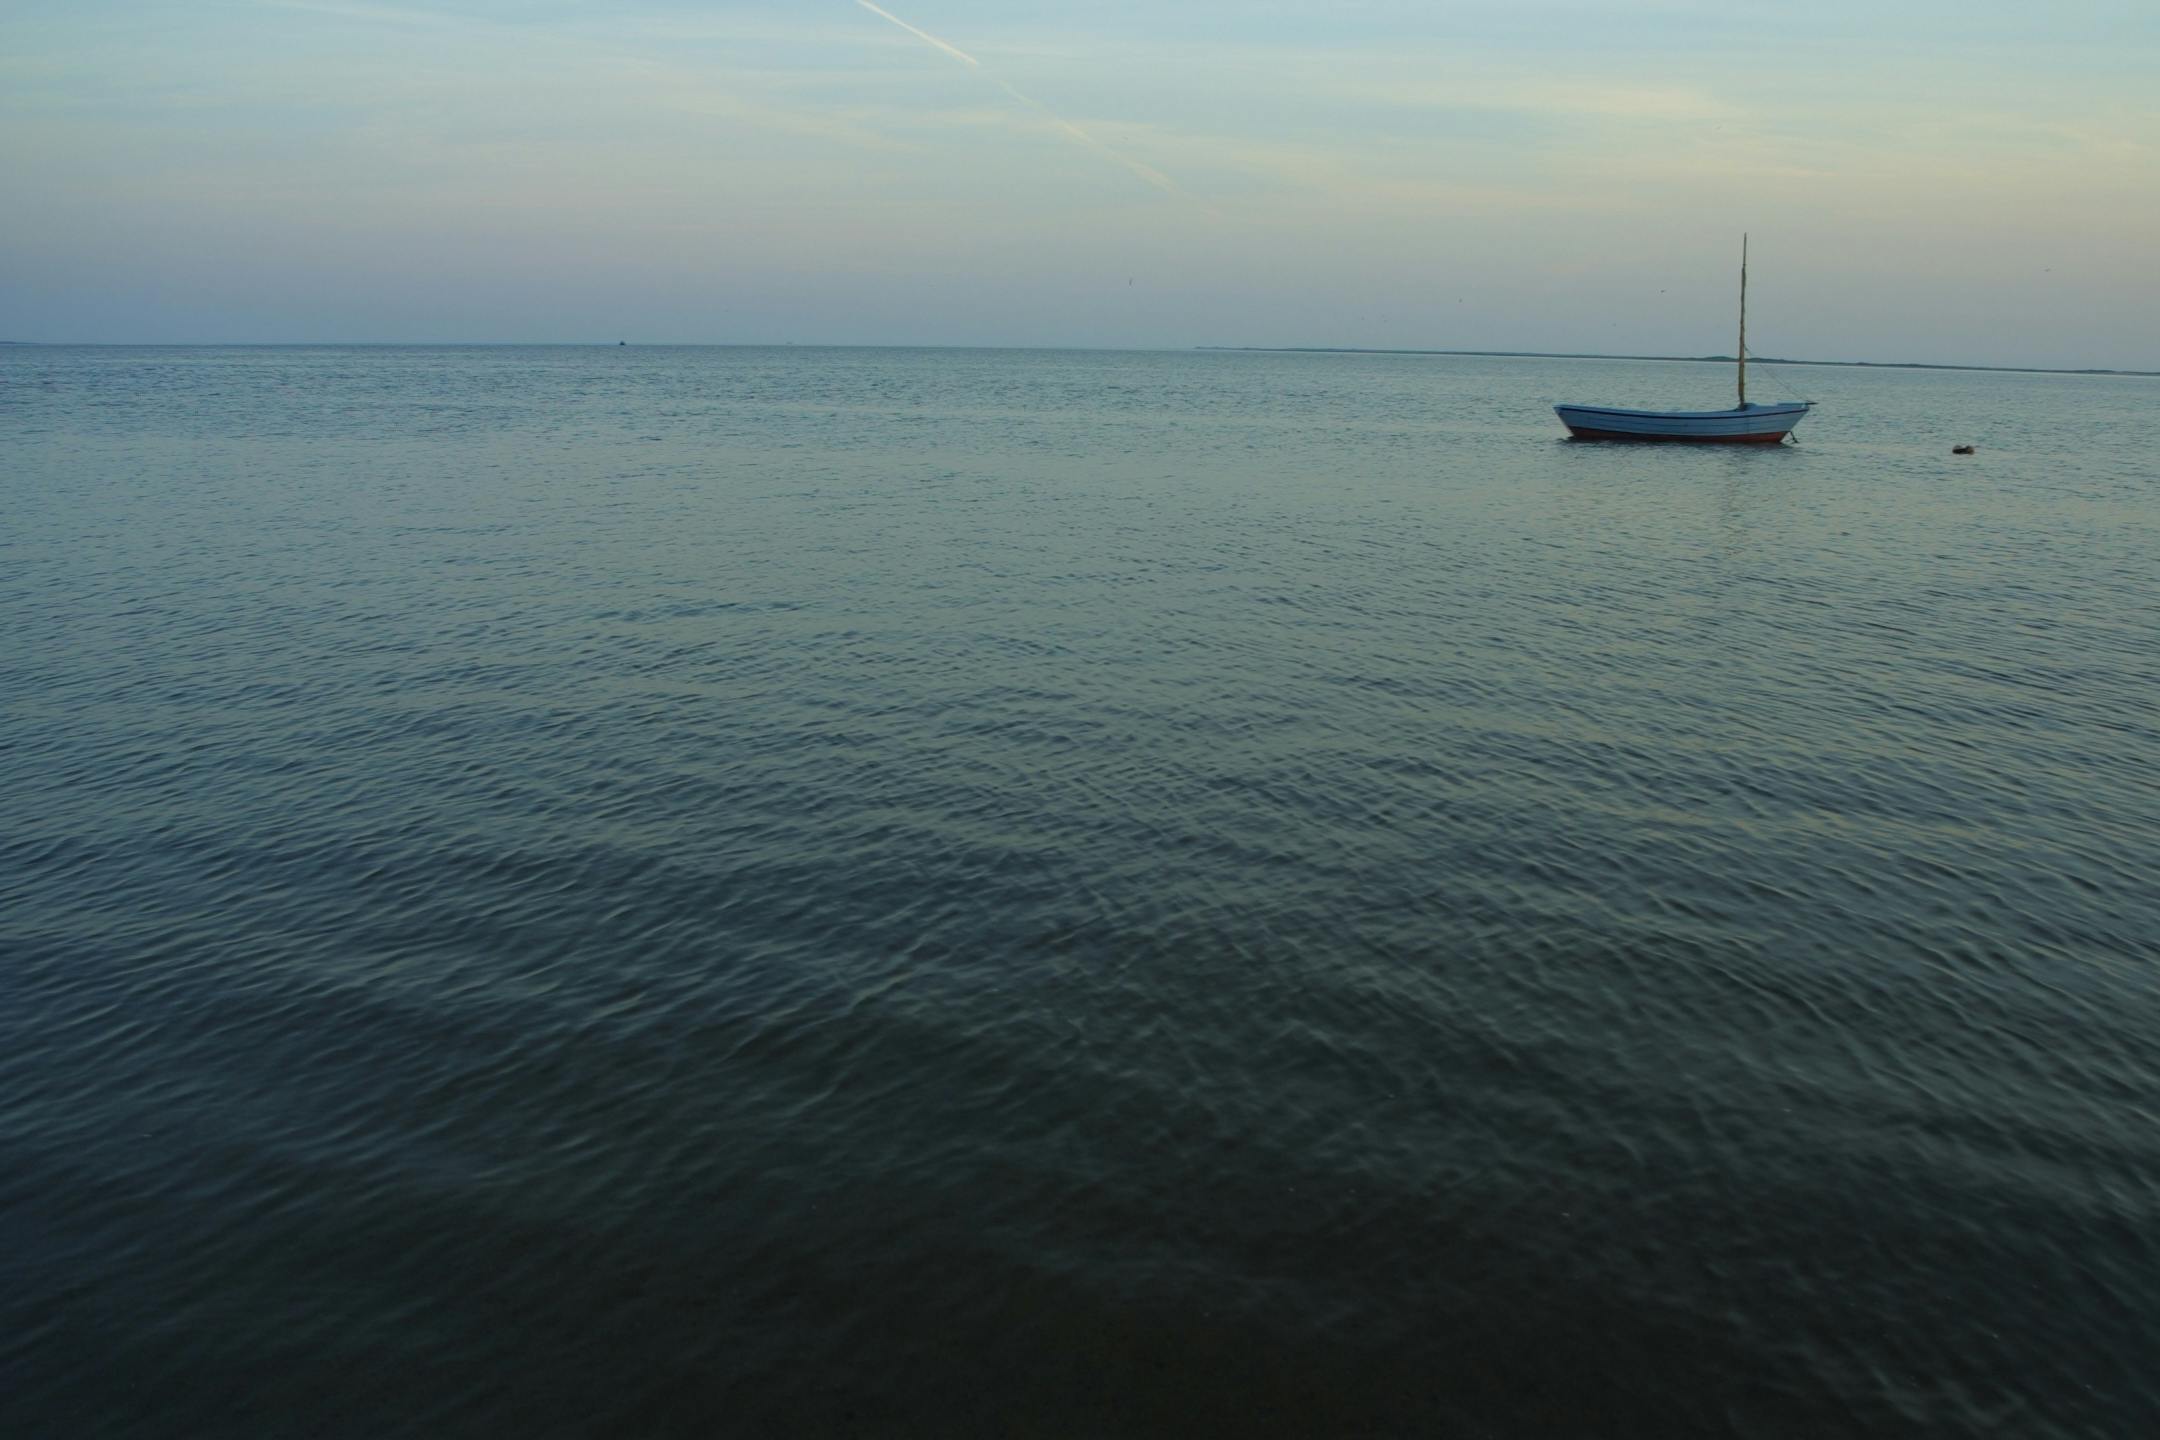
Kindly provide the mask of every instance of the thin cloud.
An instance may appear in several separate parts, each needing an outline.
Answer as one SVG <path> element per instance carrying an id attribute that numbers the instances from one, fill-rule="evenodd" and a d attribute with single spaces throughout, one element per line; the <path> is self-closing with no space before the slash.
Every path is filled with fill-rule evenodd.
<path id="1" fill-rule="evenodd" d="M 341 3 L 337 0 L 256 0 L 261 8 L 294 11 L 347 19 L 441 28 L 474 30 L 487 28 L 460 17 L 386 5 L 362 3 Z"/>

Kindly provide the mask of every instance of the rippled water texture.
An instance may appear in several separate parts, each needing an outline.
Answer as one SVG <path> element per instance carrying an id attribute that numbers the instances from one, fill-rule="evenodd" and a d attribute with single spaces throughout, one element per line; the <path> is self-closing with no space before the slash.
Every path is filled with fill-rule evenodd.
<path id="1" fill-rule="evenodd" d="M 1818 399 L 1796 448 L 1738 451 L 1565 443 L 1550 402 L 1719 404 L 1728 376 L 1708 366 L 1391 356 L 639 350 L 0 350 L 0 1431 L 12 1436 L 961 1434 L 2138 1435 L 2160 1432 L 2160 485 L 2150 453 L 2151 380 L 1795 369 L 1752 376 L 1758 396 Z"/>

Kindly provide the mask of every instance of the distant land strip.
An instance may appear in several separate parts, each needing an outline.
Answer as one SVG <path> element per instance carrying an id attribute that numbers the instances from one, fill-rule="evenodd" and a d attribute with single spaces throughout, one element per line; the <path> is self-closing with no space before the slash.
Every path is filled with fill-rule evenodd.
<path id="1" fill-rule="evenodd" d="M 1565 352 L 1306 346 L 1228 346 L 1209 345 L 1194 347 L 1198 350 L 1265 353 L 1417 355 L 1510 358 L 1555 358 L 1735 364 L 1732 355 L 1682 356 Z M 1971 365 L 1925 362 L 1885 362 L 1791 359 L 1750 354 L 1750 363 L 1774 365 L 2042 374 L 2160 377 L 2160 371 L 2093 367 L 2079 368 Z"/>

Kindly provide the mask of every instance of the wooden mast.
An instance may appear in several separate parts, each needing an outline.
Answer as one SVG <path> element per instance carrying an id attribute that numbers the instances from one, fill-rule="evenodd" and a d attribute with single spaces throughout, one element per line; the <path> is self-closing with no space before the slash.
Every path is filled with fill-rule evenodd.
<path id="1" fill-rule="evenodd" d="M 1737 354 L 1738 370 L 1738 408 L 1746 409 L 1746 373 L 1745 302 L 1747 267 L 1747 237 L 1744 232 L 1742 261 L 1740 273 L 1739 337 Z"/>

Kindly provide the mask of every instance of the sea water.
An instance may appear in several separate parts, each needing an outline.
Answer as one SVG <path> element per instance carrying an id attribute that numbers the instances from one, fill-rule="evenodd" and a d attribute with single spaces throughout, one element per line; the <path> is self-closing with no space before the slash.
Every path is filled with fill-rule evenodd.
<path id="1" fill-rule="evenodd" d="M 2148 445 L 2157 381 L 2122 377 L 1758 367 L 1755 396 L 1820 402 L 1786 448 L 1625 447 L 1564 441 L 1552 403 L 1715 407 L 1731 377 L 1715 365 L 1420 356 L 614 348 L 0 349 L 0 1431 L 12 1436 L 997 1435 L 2133 1435 L 2160 1428 L 2160 481 Z"/>

